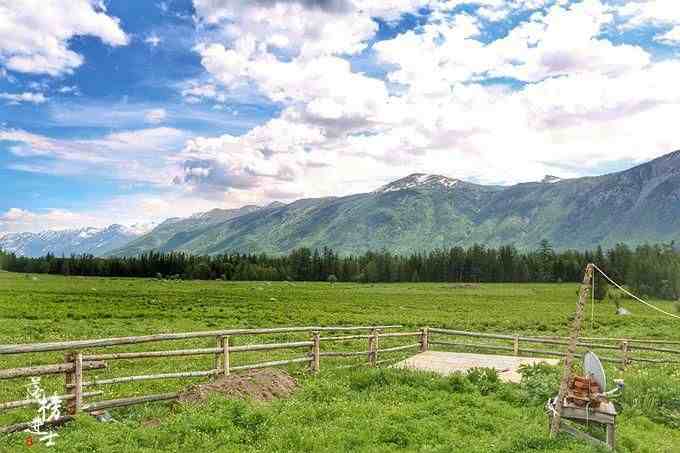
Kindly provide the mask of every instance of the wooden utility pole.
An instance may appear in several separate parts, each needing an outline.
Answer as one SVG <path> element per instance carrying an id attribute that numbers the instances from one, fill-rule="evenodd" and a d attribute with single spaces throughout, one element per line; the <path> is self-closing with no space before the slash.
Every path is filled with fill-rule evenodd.
<path id="1" fill-rule="evenodd" d="M 585 305 L 588 299 L 588 295 L 591 285 L 594 267 L 590 262 L 585 269 L 585 273 L 579 294 L 579 299 L 577 303 L 575 316 L 564 362 L 564 368 L 557 399 L 555 403 L 555 412 L 552 417 L 550 432 L 553 437 L 559 434 L 563 407 L 563 402 L 567 393 L 569 381 L 571 377 L 574 356 L 576 349 L 582 323 Z"/>

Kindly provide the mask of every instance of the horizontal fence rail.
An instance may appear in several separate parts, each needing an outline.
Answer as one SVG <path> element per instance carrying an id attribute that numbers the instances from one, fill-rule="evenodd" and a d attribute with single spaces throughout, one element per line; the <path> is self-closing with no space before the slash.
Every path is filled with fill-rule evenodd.
<path id="1" fill-rule="evenodd" d="M 178 398 L 179 392 L 144 395 L 97 401 L 86 401 L 106 394 L 103 389 L 113 386 L 150 381 L 178 380 L 203 378 L 214 379 L 236 372 L 266 368 L 306 364 L 311 372 L 319 372 L 321 357 L 329 358 L 364 357 L 364 365 L 377 366 L 379 353 L 394 353 L 418 347 L 420 343 L 408 345 L 391 345 L 379 349 L 379 338 L 384 337 L 386 341 L 397 341 L 404 338 L 421 336 L 421 332 L 396 332 L 400 325 L 377 325 L 373 326 L 323 326 L 234 329 L 79 340 L 42 343 L 0 345 L 0 356 L 13 356 L 30 355 L 33 363 L 35 355 L 63 353 L 63 363 L 40 365 L 18 368 L 0 369 L 0 380 L 7 380 L 41 376 L 62 376 L 64 394 L 54 396 L 66 405 L 65 415 L 50 422 L 56 424 L 67 422 L 80 412 L 90 412 L 151 402 L 172 400 Z M 170 372 L 156 372 L 114 377 L 86 376 L 90 371 L 111 369 L 113 363 L 131 361 L 204 356 L 213 357 L 213 366 L 205 369 Z M 191 342 L 214 338 L 215 347 L 190 347 L 160 350 L 111 351 L 111 348 L 135 348 L 143 345 L 177 341 Z M 304 354 L 275 360 L 248 360 L 253 363 L 233 363 L 239 354 L 258 357 L 269 351 L 284 353 L 302 349 Z M 286 337 L 298 337 L 306 334 L 308 339 L 282 342 L 264 342 L 234 345 L 234 338 L 263 336 Z M 0 403 L 0 411 L 25 408 L 41 403 L 37 400 L 24 399 Z M 327 349 L 332 345 L 350 344 L 363 340 L 368 347 L 347 351 Z M 0 433 L 16 432 L 30 427 L 30 421 L 0 428 Z M 321 347 L 322 340 L 327 347 Z"/>
<path id="2" fill-rule="evenodd" d="M 477 352 L 498 351 L 517 356 L 534 355 L 563 357 L 567 344 L 565 337 L 538 337 L 426 327 L 416 329 L 393 325 L 371 326 L 323 326 L 234 329 L 81 340 L 28 344 L 0 345 L 0 355 L 20 358 L 22 354 L 31 355 L 32 364 L 34 355 L 63 353 L 63 363 L 0 369 L 0 381 L 45 376 L 62 380 L 63 394 L 54 396 L 66 405 L 66 414 L 50 423 L 59 424 L 67 422 L 80 412 L 86 413 L 150 402 L 175 400 L 179 392 L 156 393 L 103 400 L 91 400 L 106 395 L 105 391 L 118 387 L 124 395 L 125 384 L 150 381 L 177 381 L 200 378 L 217 379 L 235 372 L 282 366 L 305 365 L 312 374 L 320 371 L 321 359 L 333 363 L 338 360 L 354 363 L 338 367 L 376 366 L 395 362 L 418 352 L 426 352 L 434 347 Z M 680 363 L 680 341 L 602 338 L 580 338 L 578 348 L 608 351 L 600 360 L 624 367 L 633 362 L 652 363 Z M 159 368 L 165 362 L 152 359 L 194 357 L 200 364 L 205 356 L 212 357 L 212 366 L 206 365 L 203 369 L 166 372 Z M 128 366 L 127 362 L 144 359 L 147 366 L 154 366 L 154 372 L 126 376 L 102 377 L 88 375 L 94 371 Z M 145 344 L 184 340 L 188 343 L 212 338 L 215 346 L 197 345 L 165 350 L 110 351 L 115 347 L 135 348 Z M 0 411 L 20 409 L 41 404 L 35 398 L 0 403 Z M 236 345 L 233 341 L 242 337 L 255 338 L 259 336 L 276 336 L 275 341 Z M 0 428 L 0 433 L 21 431 L 30 427 L 29 421 Z M 261 357 L 265 352 L 276 356 L 264 361 Z M 298 355 L 290 357 L 280 356 L 296 350 Z M 280 341 L 281 337 L 295 337 L 288 341 Z M 527 345 L 540 345 L 532 349 Z M 470 338 L 478 341 L 470 344 Z"/>
<path id="3" fill-rule="evenodd" d="M 567 354 L 564 351 L 521 347 L 522 343 L 529 344 L 563 346 L 568 346 L 567 337 L 535 337 L 515 335 L 465 331 L 436 328 L 430 328 L 429 344 L 458 348 L 504 351 L 512 352 L 512 355 L 545 355 L 563 357 Z M 636 339 L 589 338 L 582 337 L 577 343 L 577 348 L 584 350 L 600 350 L 607 351 L 611 354 L 598 357 L 604 362 L 620 364 L 624 368 L 633 362 L 652 363 L 680 363 L 680 348 L 675 349 L 653 346 L 657 344 L 674 344 L 674 341 L 654 340 L 648 344 L 648 340 Z M 495 341 L 507 341 L 511 344 L 485 343 L 475 343 L 459 342 L 439 339 L 443 337 L 447 338 L 456 337 L 472 338 Z M 648 356 L 632 355 L 635 351 L 646 353 Z M 583 357 L 582 353 L 577 353 L 575 357 Z M 616 357 L 610 355 L 613 353 L 619 353 Z M 432 334 L 437 334 L 436 338 L 432 338 Z"/>

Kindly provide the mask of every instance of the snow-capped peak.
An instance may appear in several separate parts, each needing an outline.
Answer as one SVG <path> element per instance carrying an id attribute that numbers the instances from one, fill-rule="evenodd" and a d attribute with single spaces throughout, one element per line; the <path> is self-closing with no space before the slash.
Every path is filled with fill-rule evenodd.
<path id="1" fill-rule="evenodd" d="M 384 193 L 416 188 L 423 187 L 440 187 L 446 189 L 450 189 L 457 185 L 460 181 L 456 179 L 449 178 L 444 176 L 431 174 L 416 173 L 395 181 L 383 186 L 375 191 L 377 193 Z"/>

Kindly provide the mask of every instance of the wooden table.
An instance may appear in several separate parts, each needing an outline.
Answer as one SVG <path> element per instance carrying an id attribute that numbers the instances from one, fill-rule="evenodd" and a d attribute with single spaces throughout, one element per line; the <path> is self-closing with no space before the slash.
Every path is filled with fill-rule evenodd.
<path id="1" fill-rule="evenodd" d="M 565 402 L 562 413 L 562 420 L 560 424 L 560 431 L 568 433 L 578 438 L 594 444 L 604 446 L 610 450 L 614 450 L 616 446 L 615 432 L 616 426 L 616 416 L 618 415 L 613 403 L 609 402 L 603 403 L 596 409 L 576 406 Z M 565 420 L 573 421 L 581 424 L 590 423 L 596 423 L 605 426 L 606 432 L 606 440 L 599 439 L 581 430 L 569 423 L 565 423 Z M 549 406 L 549 421 L 552 421 L 553 412 Z"/>

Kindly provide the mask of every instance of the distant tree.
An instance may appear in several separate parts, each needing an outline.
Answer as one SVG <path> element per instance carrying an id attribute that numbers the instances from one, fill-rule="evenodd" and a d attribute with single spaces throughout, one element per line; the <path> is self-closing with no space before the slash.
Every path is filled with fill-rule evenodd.
<path id="1" fill-rule="evenodd" d="M 333 284 L 337 283 L 338 279 L 334 274 L 332 274 L 327 277 L 327 281 L 331 284 Z"/>
<path id="2" fill-rule="evenodd" d="M 538 270 L 538 277 L 539 281 L 546 282 L 552 281 L 554 277 L 553 274 L 553 266 L 555 258 L 555 253 L 551 244 L 547 239 L 544 239 L 539 243 L 538 258 L 539 265 Z"/>
<path id="3" fill-rule="evenodd" d="M 594 298 L 595 300 L 602 301 L 606 299 L 608 294 L 608 285 L 607 281 L 603 278 L 595 278 L 595 283 Z"/>

